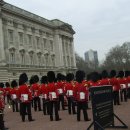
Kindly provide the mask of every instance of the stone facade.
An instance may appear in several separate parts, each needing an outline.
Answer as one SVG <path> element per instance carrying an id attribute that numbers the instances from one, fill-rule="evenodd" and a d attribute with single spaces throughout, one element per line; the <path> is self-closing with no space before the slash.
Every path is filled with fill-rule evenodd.
<path id="1" fill-rule="evenodd" d="M 57 73 L 59 72 L 63 73 L 74 72 L 76 68 L 75 58 L 74 45 L 74 41 L 73 36 L 75 33 L 71 25 L 68 24 L 56 19 L 54 20 L 48 20 L 24 10 L 9 4 L 1 0 L 0 3 L 0 81 L 8 81 L 14 79 L 18 79 L 20 73 L 25 72 L 29 75 L 29 77 L 34 74 L 42 75 L 46 74 L 49 70 L 53 70 Z"/>

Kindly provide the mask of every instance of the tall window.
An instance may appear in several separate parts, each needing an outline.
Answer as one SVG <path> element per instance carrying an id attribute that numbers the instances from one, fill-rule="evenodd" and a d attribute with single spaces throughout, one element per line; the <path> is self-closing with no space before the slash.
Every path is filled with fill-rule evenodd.
<path id="1" fill-rule="evenodd" d="M 52 62 L 52 66 L 55 66 L 55 55 L 52 55 L 51 58 Z"/>
<path id="2" fill-rule="evenodd" d="M 19 34 L 19 41 L 20 45 L 23 45 L 23 33 L 21 32 L 17 33 Z"/>
<path id="3" fill-rule="evenodd" d="M 14 37 L 13 34 L 13 30 L 8 30 L 9 38 L 10 45 L 11 44 L 13 44 Z"/>
<path id="4" fill-rule="evenodd" d="M 38 61 L 38 65 L 41 66 L 41 53 L 37 53 Z"/>
<path id="5" fill-rule="evenodd" d="M 48 66 L 49 59 L 48 54 L 45 54 L 45 55 L 46 67 Z"/>
<path id="6" fill-rule="evenodd" d="M 44 45 L 44 49 L 47 49 L 47 41 L 44 37 L 43 41 Z"/>
<path id="7" fill-rule="evenodd" d="M 34 59 L 33 54 L 34 54 L 32 50 L 30 53 L 29 51 L 30 61 L 30 65 L 34 65 Z"/>
<path id="8" fill-rule="evenodd" d="M 11 64 L 14 64 L 15 62 L 15 50 L 16 49 L 12 48 L 8 51 L 10 51 L 10 55 L 9 60 Z"/>
<path id="9" fill-rule="evenodd" d="M 21 65 L 24 65 L 25 63 L 25 51 L 23 50 L 20 51 L 21 61 Z"/>
<path id="10" fill-rule="evenodd" d="M 36 41 L 37 49 L 40 49 L 40 38 L 38 37 L 36 37 Z"/>
<path id="11" fill-rule="evenodd" d="M 67 57 L 63 56 L 64 66 L 66 66 L 66 58 Z"/>
<path id="12" fill-rule="evenodd" d="M 54 41 L 50 40 L 50 50 L 53 51 L 53 42 Z"/>
<path id="13" fill-rule="evenodd" d="M 70 66 L 70 62 L 69 57 L 68 55 L 67 58 L 68 66 Z"/>
<path id="14" fill-rule="evenodd" d="M 28 41 L 29 47 L 32 47 L 32 35 L 29 35 L 28 33 Z"/>

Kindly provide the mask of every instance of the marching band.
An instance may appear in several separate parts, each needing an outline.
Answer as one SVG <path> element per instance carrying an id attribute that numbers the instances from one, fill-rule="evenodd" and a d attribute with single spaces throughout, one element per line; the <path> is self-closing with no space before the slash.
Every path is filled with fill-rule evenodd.
<path id="1" fill-rule="evenodd" d="M 90 119 L 87 113 L 89 99 L 91 101 L 89 88 L 96 86 L 94 87 L 96 87 L 104 85 L 111 85 L 113 90 L 113 104 L 116 105 L 121 105 L 121 102 L 125 101 L 126 103 L 128 98 L 130 98 L 130 72 L 128 71 L 119 71 L 118 74 L 115 70 L 111 70 L 110 74 L 105 70 L 100 74 L 97 72 L 93 72 L 86 77 L 88 77 L 87 81 L 85 78 L 85 74 L 82 70 L 78 70 L 75 75 L 69 72 L 66 76 L 60 73 L 58 73 L 56 78 L 54 71 L 50 71 L 45 75 L 41 77 L 41 81 L 37 75 L 32 76 L 30 80 L 28 80 L 28 77 L 26 73 L 22 73 L 19 77 L 19 82 L 15 81 L 17 80 L 12 80 L 11 83 L 6 82 L 4 85 L 4 83 L 0 83 L 0 130 L 5 130 L 9 129 L 4 126 L 3 115 L 5 104 L 6 103 L 10 105 L 11 105 L 13 113 L 14 112 L 20 112 L 20 117 L 21 115 L 22 122 L 25 122 L 26 115 L 28 116 L 28 120 L 31 121 L 35 121 L 32 117 L 32 108 L 33 106 L 35 112 L 38 110 L 43 112 L 44 115 L 50 115 L 50 121 L 60 121 L 61 119 L 59 113 L 60 110 L 68 110 L 68 114 L 77 114 L 77 121 L 80 121 L 81 115 L 80 117 L 81 110 L 83 110 L 84 120 L 85 121 L 90 121 Z"/>

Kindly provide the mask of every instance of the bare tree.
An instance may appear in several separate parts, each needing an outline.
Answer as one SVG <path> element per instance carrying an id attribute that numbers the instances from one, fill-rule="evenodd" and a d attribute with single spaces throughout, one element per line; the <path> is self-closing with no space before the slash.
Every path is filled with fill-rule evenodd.
<path id="1" fill-rule="evenodd" d="M 113 69 L 120 70 L 126 69 L 124 70 L 128 69 L 126 70 L 130 69 L 130 53 L 129 49 L 127 45 L 123 44 L 124 45 L 120 46 L 119 45 L 114 47 L 111 49 L 110 50 L 106 56 L 106 58 L 103 64 L 102 63 L 102 67 L 107 69 L 109 70 Z"/>

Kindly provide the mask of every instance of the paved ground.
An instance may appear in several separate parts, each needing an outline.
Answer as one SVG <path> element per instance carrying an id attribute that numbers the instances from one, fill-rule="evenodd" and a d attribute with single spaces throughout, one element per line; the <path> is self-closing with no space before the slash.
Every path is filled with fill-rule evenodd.
<path id="1" fill-rule="evenodd" d="M 86 130 L 88 126 L 89 126 L 92 121 L 92 111 L 90 110 L 88 110 L 88 114 L 91 119 L 91 121 L 87 122 L 83 121 L 77 122 L 76 117 L 76 115 L 68 115 L 68 114 L 67 110 L 63 111 L 60 111 L 60 116 L 62 119 L 63 120 L 56 122 L 58 121 L 52 121 L 52 123 L 49 119 L 49 116 L 45 116 L 41 113 L 43 112 L 32 112 L 33 118 L 35 118 L 35 120 L 34 122 L 30 122 L 26 121 L 27 122 L 21 122 L 21 118 L 19 114 L 19 113 L 14 112 L 13 114 L 12 109 L 10 109 L 9 110 L 8 105 L 6 105 L 5 114 L 5 119 L 3 120 L 7 121 L 5 123 L 6 127 L 9 127 L 10 129 L 11 130 Z M 127 103 L 125 102 L 121 103 L 122 105 L 113 107 L 116 115 L 117 114 L 128 126 L 129 127 L 128 130 L 130 130 L 130 99 Z M 118 124 L 119 126 L 119 122 L 115 121 L 117 125 Z M 111 130 L 115 130 L 117 129 L 113 129 Z M 83 118 L 84 117 L 80 118 L 83 119 Z M 93 130 L 93 128 L 90 129 Z M 119 129 L 122 130 L 124 129 Z M 108 128 L 107 130 L 109 130 Z"/>

